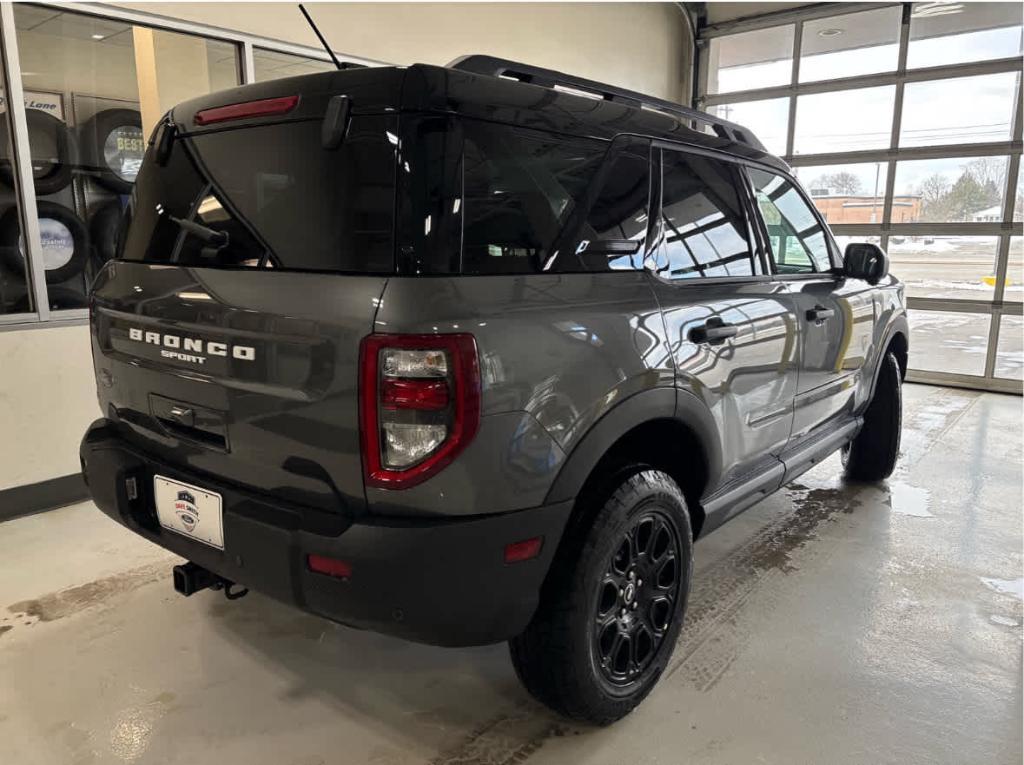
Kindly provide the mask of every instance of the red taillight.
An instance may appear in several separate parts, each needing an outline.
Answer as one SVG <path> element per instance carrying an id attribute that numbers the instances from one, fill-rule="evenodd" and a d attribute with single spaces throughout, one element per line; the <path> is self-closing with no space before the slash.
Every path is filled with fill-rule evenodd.
<path id="1" fill-rule="evenodd" d="M 504 552 L 504 560 L 507 564 L 519 562 L 535 558 L 540 554 L 543 542 L 543 537 L 535 537 L 506 545 Z"/>
<path id="2" fill-rule="evenodd" d="M 352 573 L 352 566 L 349 562 L 316 554 L 307 554 L 307 564 L 310 571 L 340 578 L 349 578 Z"/>
<path id="3" fill-rule="evenodd" d="M 232 104 L 205 109 L 196 113 L 194 117 L 195 124 L 202 126 L 227 121 L 285 114 L 293 110 L 299 102 L 299 95 L 287 96 Z"/>
<path id="4" fill-rule="evenodd" d="M 449 399 L 448 381 L 435 381 L 419 379 L 411 379 L 389 378 L 385 377 L 381 382 L 381 404 L 386 409 L 443 410 L 448 406 Z"/>
<path id="5" fill-rule="evenodd" d="M 480 423 L 480 374 L 475 340 L 470 334 L 400 335 L 373 334 L 363 339 L 360 354 L 360 410 L 363 457 L 366 485 L 391 489 L 407 488 L 425 480 L 451 462 L 473 438 Z"/>

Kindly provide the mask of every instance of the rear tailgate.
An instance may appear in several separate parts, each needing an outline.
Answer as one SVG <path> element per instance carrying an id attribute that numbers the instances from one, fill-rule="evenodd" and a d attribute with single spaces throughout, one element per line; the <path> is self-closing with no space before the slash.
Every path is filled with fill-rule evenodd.
<path id="1" fill-rule="evenodd" d="M 376 308 L 392 268 L 396 117 L 369 96 L 373 79 L 387 80 L 386 72 L 363 70 L 289 79 L 214 95 L 175 108 L 172 120 L 156 130 L 132 194 L 117 260 L 108 264 L 95 281 L 92 306 L 93 346 L 100 402 L 107 416 L 119 421 L 137 444 L 168 465 L 213 476 L 304 505 L 360 512 L 364 506 L 357 395 L 359 341 L 371 332 Z M 297 94 L 290 108 L 279 113 L 201 125 L 196 113 L 253 99 L 285 98 Z M 360 94 L 364 109 L 352 95 L 345 139 L 340 146 L 324 147 L 322 137 L 327 100 L 338 94 Z M 173 128 L 173 140 L 161 140 Z"/>

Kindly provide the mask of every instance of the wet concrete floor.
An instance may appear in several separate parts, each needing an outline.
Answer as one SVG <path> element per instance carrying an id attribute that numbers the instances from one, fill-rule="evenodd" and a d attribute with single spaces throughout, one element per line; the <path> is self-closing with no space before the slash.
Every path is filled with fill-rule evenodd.
<path id="1" fill-rule="evenodd" d="M 440 765 L 691 763 L 1020 763 L 1022 758 L 1022 473 L 1021 398 L 908 384 L 902 458 L 894 477 L 881 486 L 844 485 L 837 456 L 698 543 L 688 619 L 665 677 L 643 707 L 617 725 L 599 731 L 565 722 L 532 703 L 516 682 L 504 646 L 459 650 L 434 649 L 340 627 L 255 595 L 231 604 L 214 592 L 181 599 L 170 587 L 171 556 L 130 535 L 87 504 L 0 524 L 0 764 L 182 763 Z"/>

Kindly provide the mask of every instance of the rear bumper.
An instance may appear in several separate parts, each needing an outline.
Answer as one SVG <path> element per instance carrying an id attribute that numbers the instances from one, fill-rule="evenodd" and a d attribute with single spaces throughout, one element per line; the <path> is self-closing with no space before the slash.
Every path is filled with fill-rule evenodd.
<path id="1" fill-rule="evenodd" d="M 107 420 L 97 420 L 89 429 L 80 445 L 83 471 L 94 501 L 104 513 L 141 536 L 232 581 L 340 623 L 436 645 L 457 646 L 497 643 L 525 629 L 537 606 L 541 585 L 549 568 L 572 505 L 568 502 L 497 515 L 410 522 L 409 518 L 348 518 L 307 508 L 280 505 L 271 495 L 251 493 L 212 477 L 171 468 L 129 444 Z M 220 493 L 223 498 L 224 551 L 218 550 L 160 527 L 153 506 L 152 479 L 154 472 Z M 344 580 L 311 572 L 305 562 L 310 552 L 350 562 L 353 574 Z M 538 558 L 509 565 L 502 560 L 505 544 L 538 536 L 545 538 Z M 129 499 L 128 481 L 134 477 L 137 497 Z"/>

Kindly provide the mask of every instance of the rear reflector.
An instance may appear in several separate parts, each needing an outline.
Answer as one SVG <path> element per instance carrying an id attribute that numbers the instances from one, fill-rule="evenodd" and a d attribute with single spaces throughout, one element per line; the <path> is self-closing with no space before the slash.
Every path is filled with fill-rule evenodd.
<path id="1" fill-rule="evenodd" d="M 309 554 L 307 557 L 307 563 L 310 570 L 314 572 L 341 578 L 347 578 L 351 576 L 352 570 L 352 566 L 349 562 L 315 554 Z"/>
<path id="2" fill-rule="evenodd" d="M 505 563 L 514 563 L 536 558 L 542 549 L 543 537 L 535 537 L 533 538 L 509 544 L 505 547 L 504 556 Z"/>
<path id="3" fill-rule="evenodd" d="M 194 124 L 202 126 L 228 121 L 285 114 L 293 110 L 299 102 L 299 96 L 295 95 L 233 104 L 201 110 L 194 115 Z"/>

